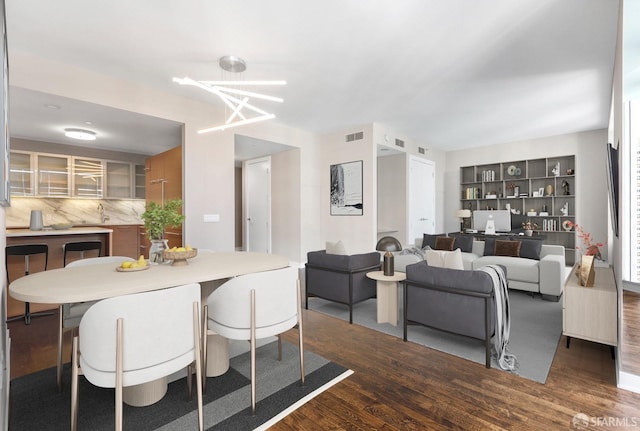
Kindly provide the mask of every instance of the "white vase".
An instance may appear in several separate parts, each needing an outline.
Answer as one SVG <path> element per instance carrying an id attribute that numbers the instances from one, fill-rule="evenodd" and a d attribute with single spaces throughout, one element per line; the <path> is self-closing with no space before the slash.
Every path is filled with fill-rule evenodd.
<path id="1" fill-rule="evenodd" d="M 525 235 L 528 236 L 532 236 L 533 232 L 533 230 L 528 229 L 524 231 Z"/>
<path id="2" fill-rule="evenodd" d="M 151 246 L 149 252 L 149 260 L 150 264 L 162 264 L 166 263 L 163 252 L 168 248 L 168 239 L 153 239 L 149 241 L 151 242 Z"/>

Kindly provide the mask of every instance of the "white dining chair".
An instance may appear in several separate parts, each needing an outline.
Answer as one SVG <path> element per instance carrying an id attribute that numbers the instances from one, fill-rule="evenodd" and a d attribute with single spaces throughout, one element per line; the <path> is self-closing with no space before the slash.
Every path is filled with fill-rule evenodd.
<path id="1" fill-rule="evenodd" d="M 281 356 L 281 334 L 298 324 L 301 381 L 304 385 L 304 355 L 300 287 L 297 268 L 288 267 L 283 269 L 247 274 L 232 278 L 215 289 L 208 297 L 204 310 L 203 349 L 204 363 L 207 363 L 207 353 L 206 342 L 208 334 L 217 334 L 230 339 L 250 341 L 251 369 L 251 402 L 252 414 L 255 414 L 256 398 L 256 340 L 278 335 L 279 360 Z"/>
<path id="2" fill-rule="evenodd" d="M 88 301 L 79 303 L 67 304 L 61 304 L 59 308 L 58 349 L 57 354 L 57 382 L 58 392 L 62 392 L 63 345 L 63 341 L 64 333 L 71 330 L 74 331 L 79 325 L 81 319 L 87 309 L 93 305 L 96 301 Z M 106 256 L 104 257 L 94 257 L 81 259 L 73 261 L 66 265 L 66 268 L 89 265 L 104 264 L 110 263 L 116 266 L 125 261 L 134 259 L 123 256 Z M 86 287 L 90 289 L 91 285 Z"/>
<path id="3" fill-rule="evenodd" d="M 191 367 L 195 362 L 199 430 L 203 430 L 202 387 L 202 374 L 200 342 L 200 284 L 195 283 L 176 287 L 110 298 L 99 301 L 86 311 L 80 323 L 79 336 L 73 337 L 71 408 L 71 431 L 77 430 L 78 394 L 78 379 L 81 372 L 90 383 L 100 387 L 115 388 L 115 429 L 121 431 L 123 419 L 123 388 L 154 381 L 187 367 L 188 388 L 193 377 Z"/>

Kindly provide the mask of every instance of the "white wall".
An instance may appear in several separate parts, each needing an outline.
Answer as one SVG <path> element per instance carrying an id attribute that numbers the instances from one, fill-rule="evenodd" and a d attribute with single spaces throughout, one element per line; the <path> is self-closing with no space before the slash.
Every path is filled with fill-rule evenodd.
<path id="1" fill-rule="evenodd" d="M 377 161 L 375 155 L 375 145 L 373 141 L 373 124 L 353 128 L 321 137 L 321 177 L 321 225 L 325 227 L 324 237 L 313 249 L 325 249 L 325 241 L 343 241 L 347 252 L 351 254 L 368 252 L 375 249 L 377 226 L 377 205 L 376 180 Z M 330 165 L 355 161 L 363 160 L 363 216 L 330 216 Z M 364 139 L 345 143 L 345 134 L 364 131 Z"/>
<path id="2" fill-rule="evenodd" d="M 479 148 L 448 152 L 446 158 L 445 181 L 445 203 L 444 207 L 445 229 L 450 232 L 459 228 L 459 220 L 453 216 L 454 210 L 460 207 L 460 167 L 488 163 L 513 161 L 569 155 L 575 155 L 576 159 L 576 204 L 577 212 L 576 223 L 583 226 L 585 230 L 591 233 L 594 240 L 603 242 L 607 240 L 609 224 L 608 218 L 609 210 L 607 198 L 607 170 L 606 155 L 607 129 L 596 130 L 525 141 L 495 145 Z M 582 245 L 577 238 L 576 245 Z M 602 258 L 607 259 L 605 251 Z"/>
<path id="3" fill-rule="evenodd" d="M 300 238 L 301 225 L 300 218 L 301 201 L 300 162 L 300 150 L 296 149 L 272 155 L 271 160 L 272 232 L 272 253 L 287 256 L 292 259 L 296 256 L 301 257 Z M 300 265 L 303 261 L 297 260 L 295 264 Z"/>

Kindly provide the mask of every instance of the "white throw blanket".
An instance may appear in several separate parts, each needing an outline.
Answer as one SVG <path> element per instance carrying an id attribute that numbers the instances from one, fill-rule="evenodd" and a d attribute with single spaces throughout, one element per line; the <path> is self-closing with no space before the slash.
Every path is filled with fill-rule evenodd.
<path id="1" fill-rule="evenodd" d="M 512 354 L 508 352 L 508 346 L 510 334 L 510 310 L 508 289 L 507 282 L 504 272 L 500 266 L 496 265 L 488 265 L 478 269 L 490 275 L 493 281 L 494 292 L 496 307 L 495 333 L 493 339 L 493 343 L 499 367 L 504 370 L 513 371 L 517 369 L 517 358 Z"/>

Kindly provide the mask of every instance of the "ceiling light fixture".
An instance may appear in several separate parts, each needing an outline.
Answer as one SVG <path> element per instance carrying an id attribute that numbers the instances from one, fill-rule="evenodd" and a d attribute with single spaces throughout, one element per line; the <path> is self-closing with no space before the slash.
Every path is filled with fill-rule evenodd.
<path id="1" fill-rule="evenodd" d="M 286 81 L 282 80 L 276 81 L 245 81 L 241 80 L 219 81 L 197 81 L 187 77 L 183 78 L 173 78 L 173 82 L 183 85 L 192 85 L 214 94 L 219 97 L 230 111 L 227 117 L 225 124 L 199 130 L 198 133 L 205 133 L 258 122 L 275 118 L 275 115 L 258 108 L 248 102 L 251 98 L 280 103 L 284 100 L 278 97 L 231 87 L 246 86 L 286 85 Z M 220 58 L 219 65 L 225 72 L 240 73 L 246 71 L 246 63 L 241 58 L 234 56 L 225 56 Z"/>
<path id="2" fill-rule="evenodd" d="M 75 139 L 88 141 L 96 139 L 96 133 L 92 131 L 84 129 L 74 128 L 64 128 L 65 136 Z"/>

